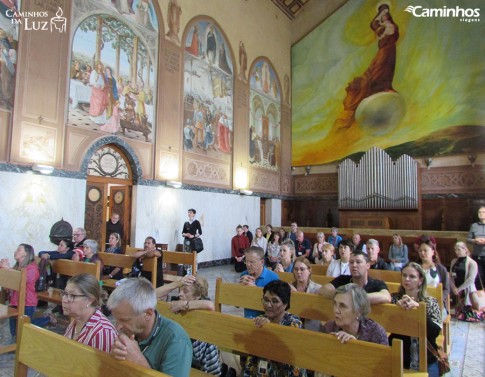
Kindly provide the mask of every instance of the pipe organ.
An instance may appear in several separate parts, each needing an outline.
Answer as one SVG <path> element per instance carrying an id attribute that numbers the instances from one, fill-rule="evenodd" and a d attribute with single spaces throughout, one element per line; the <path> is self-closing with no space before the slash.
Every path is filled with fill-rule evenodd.
<path id="1" fill-rule="evenodd" d="M 418 209 L 418 163 L 408 155 L 402 155 L 395 161 L 382 149 L 374 147 L 364 154 L 358 164 L 349 159 L 342 161 L 338 167 L 338 177 L 339 209 Z"/>

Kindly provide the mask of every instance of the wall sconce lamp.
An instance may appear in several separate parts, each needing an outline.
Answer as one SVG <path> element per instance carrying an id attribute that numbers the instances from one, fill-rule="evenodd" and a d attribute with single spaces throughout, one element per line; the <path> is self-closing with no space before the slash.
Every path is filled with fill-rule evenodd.
<path id="1" fill-rule="evenodd" d="M 305 176 L 311 175 L 310 174 L 311 170 L 311 166 L 306 166 L 305 169 Z"/>
<path id="2" fill-rule="evenodd" d="M 182 187 L 182 182 L 176 181 L 167 181 L 166 183 L 167 185 L 177 189 Z"/>
<path id="3" fill-rule="evenodd" d="M 244 168 L 241 162 L 241 166 L 236 169 L 234 180 L 234 185 L 236 189 L 239 189 L 244 190 L 248 188 L 249 179 L 248 178 L 248 170 L 245 166 Z"/>
<path id="4" fill-rule="evenodd" d="M 473 153 L 468 155 L 468 159 L 473 169 L 473 167 L 474 167 L 477 156 L 477 155 Z"/>
<path id="5" fill-rule="evenodd" d="M 40 164 L 35 163 L 35 164 L 32 165 L 32 171 L 33 171 L 46 175 L 52 174 L 54 170 L 54 167 L 52 166 Z"/>
<path id="6" fill-rule="evenodd" d="M 428 170 L 429 170 L 432 164 L 433 160 L 433 158 L 429 157 L 427 158 L 425 158 L 424 161 L 426 165 Z"/>

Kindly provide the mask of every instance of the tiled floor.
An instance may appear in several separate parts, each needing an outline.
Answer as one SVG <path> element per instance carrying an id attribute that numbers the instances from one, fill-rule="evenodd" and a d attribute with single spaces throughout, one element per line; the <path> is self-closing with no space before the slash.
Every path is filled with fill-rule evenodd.
<path id="1" fill-rule="evenodd" d="M 470 323 L 454 320 L 452 324 L 451 335 L 452 333 L 452 348 L 450 357 L 451 371 L 447 376 L 452 377 L 481 377 L 485 376 L 485 322 L 479 323 Z M 199 269 L 199 274 L 207 278 L 209 282 L 209 295 L 213 300 L 215 295 L 215 281 L 219 277 L 228 282 L 236 282 L 239 274 L 235 273 L 233 267 L 228 265 Z M 0 355 L 0 377 L 13 377 L 13 363 L 14 357 L 12 353 L 5 355 Z M 0 343 L 4 343 L 10 339 L 8 327 L 8 322 L 4 321 L 0 323 Z M 233 314 L 242 315 L 242 309 L 232 308 L 223 308 L 223 311 Z M 58 326 L 55 331 L 62 333 L 64 327 Z"/>

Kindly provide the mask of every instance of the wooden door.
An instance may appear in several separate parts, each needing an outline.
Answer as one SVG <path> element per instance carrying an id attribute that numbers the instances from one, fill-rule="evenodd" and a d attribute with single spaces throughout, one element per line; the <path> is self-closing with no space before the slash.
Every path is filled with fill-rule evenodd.
<path id="1" fill-rule="evenodd" d="M 94 182 L 90 181 L 88 176 L 86 195 L 85 218 L 85 222 L 84 227 L 87 234 L 87 238 L 92 239 L 97 241 L 101 251 L 104 250 L 104 243 L 106 230 L 105 221 L 105 217 L 107 205 L 107 184 L 100 182 Z"/>
<path id="2" fill-rule="evenodd" d="M 108 215 L 106 221 L 110 218 L 113 212 L 117 212 L 120 216 L 120 220 L 123 225 L 123 232 L 122 245 L 123 249 L 125 246 L 130 244 L 131 215 L 131 186 L 125 185 L 109 185 Z"/>

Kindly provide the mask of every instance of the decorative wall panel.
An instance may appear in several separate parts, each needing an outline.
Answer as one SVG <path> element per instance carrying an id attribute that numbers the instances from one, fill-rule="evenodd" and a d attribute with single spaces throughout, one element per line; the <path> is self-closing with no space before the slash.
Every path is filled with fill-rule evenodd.
<path id="1" fill-rule="evenodd" d="M 252 190 L 257 191 L 263 192 L 278 193 L 280 189 L 280 183 L 279 185 L 280 179 L 278 173 L 271 174 L 266 171 L 261 171 L 253 169 L 250 176 L 250 186 Z"/>
<path id="2" fill-rule="evenodd" d="M 231 178 L 229 166 L 221 163 L 201 161 L 190 158 L 185 158 L 183 177 L 184 181 L 194 181 L 211 185 L 223 186 L 228 187 L 231 182 Z"/>
<path id="3" fill-rule="evenodd" d="M 477 166 L 473 168 L 470 166 L 462 166 L 464 167 L 448 168 L 441 168 L 421 169 L 421 190 L 422 194 L 442 193 L 459 193 L 482 192 L 485 190 L 485 172 L 483 171 L 483 167 Z"/>
<path id="4" fill-rule="evenodd" d="M 333 173 L 329 174 L 316 175 L 302 176 L 295 176 L 294 183 L 295 181 L 295 195 L 304 195 L 308 194 L 319 195 L 326 195 L 330 194 L 334 195 L 338 193 L 338 178 L 337 173 Z"/>

